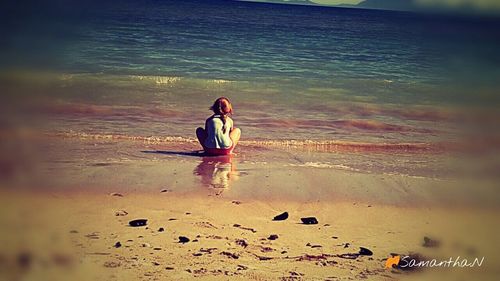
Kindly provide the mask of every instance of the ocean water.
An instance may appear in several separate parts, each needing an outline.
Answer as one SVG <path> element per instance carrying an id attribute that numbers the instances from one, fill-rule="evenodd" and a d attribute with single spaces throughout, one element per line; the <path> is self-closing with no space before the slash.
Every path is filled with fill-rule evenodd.
<path id="1" fill-rule="evenodd" d="M 163 1 L 113 1 L 87 4 L 55 1 L 43 4 L 9 6 L 3 9 L 0 66 L 5 111 L 36 113 L 44 117 L 31 120 L 46 131 L 56 133 L 194 138 L 194 131 L 210 114 L 208 108 L 217 97 L 226 95 L 233 103 L 235 124 L 243 130 L 243 141 L 350 141 L 372 143 L 436 143 L 457 138 L 463 131 L 464 117 L 471 116 L 472 107 L 483 124 L 494 126 L 498 116 L 500 68 L 500 18 L 464 18 L 385 11 L 255 3 L 235 1 Z M 10 125 L 13 113 L 4 113 L 2 126 Z"/>

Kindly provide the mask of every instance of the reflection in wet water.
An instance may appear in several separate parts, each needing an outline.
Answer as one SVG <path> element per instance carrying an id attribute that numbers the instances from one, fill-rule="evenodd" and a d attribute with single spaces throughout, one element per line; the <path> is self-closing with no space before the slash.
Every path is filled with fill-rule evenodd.
<path id="1" fill-rule="evenodd" d="M 195 169 L 193 173 L 196 175 L 201 177 L 201 181 L 202 185 L 210 188 L 215 191 L 215 195 L 219 195 L 226 190 L 230 188 L 231 183 L 239 178 L 239 174 L 236 169 L 236 161 L 232 160 L 232 155 L 226 155 L 228 156 L 207 157 L 203 157 L 201 162 Z"/>

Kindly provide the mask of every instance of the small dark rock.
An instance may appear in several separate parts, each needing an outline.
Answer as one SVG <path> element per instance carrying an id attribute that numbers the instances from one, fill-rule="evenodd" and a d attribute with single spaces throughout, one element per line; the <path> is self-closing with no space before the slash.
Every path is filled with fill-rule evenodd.
<path id="1" fill-rule="evenodd" d="M 162 189 L 160 192 L 162 193 L 169 192 L 171 191 L 167 189 Z"/>
<path id="2" fill-rule="evenodd" d="M 247 266 L 239 264 L 238 266 L 237 264 L 237 270 L 246 270 L 249 268 Z"/>
<path id="3" fill-rule="evenodd" d="M 158 266 L 161 264 L 159 263 L 155 261 L 156 262 L 152 262 L 153 265 Z"/>
<path id="4" fill-rule="evenodd" d="M 186 243 L 190 241 L 191 240 L 187 237 L 181 236 L 179 236 L 179 243 Z"/>
<path id="5" fill-rule="evenodd" d="M 120 242 L 116 242 L 114 246 L 116 248 L 120 248 L 122 246 Z"/>
<path id="6" fill-rule="evenodd" d="M 161 226 L 158 230 L 158 232 L 163 232 L 164 230 L 163 226 L 162 228 Z"/>
<path id="7" fill-rule="evenodd" d="M 159 247 L 154 247 L 153 250 L 158 251 L 163 249 Z"/>
<path id="8" fill-rule="evenodd" d="M 301 218 L 302 223 L 305 224 L 318 224 L 318 220 L 314 217 L 304 217 L 306 218 Z"/>
<path id="9" fill-rule="evenodd" d="M 235 259 L 239 259 L 239 255 L 238 255 L 234 253 L 224 251 L 220 253 L 222 254 L 220 255 L 224 255 L 231 258 Z"/>
<path id="10" fill-rule="evenodd" d="M 373 254 L 374 253 L 370 250 L 366 248 L 362 247 L 360 247 L 359 254 L 359 255 L 372 256 Z"/>
<path id="11" fill-rule="evenodd" d="M 275 234 L 270 235 L 267 239 L 270 240 L 274 240 L 278 239 L 279 236 Z"/>
<path id="12" fill-rule="evenodd" d="M 273 257 L 259 256 L 257 256 L 259 260 L 269 260 L 273 259 Z"/>
<path id="13" fill-rule="evenodd" d="M 274 249 L 270 247 L 267 247 L 261 246 L 261 252 L 264 252 L 265 253 L 274 251 Z"/>
<path id="14" fill-rule="evenodd" d="M 274 217 L 273 220 L 274 221 L 279 221 L 286 220 L 289 216 L 288 212 L 285 212 L 281 214 Z"/>
<path id="15" fill-rule="evenodd" d="M 248 244 L 244 239 L 239 239 L 235 241 L 237 245 L 241 246 L 245 248 L 249 245 Z"/>
<path id="16" fill-rule="evenodd" d="M 166 270 L 174 270 L 174 267 L 165 267 Z"/>
<path id="17" fill-rule="evenodd" d="M 111 193 L 110 196 L 123 197 L 123 194 L 114 192 L 115 193 Z"/>
<path id="18" fill-rule="evenodd" d="M 133 227 L 145 226 L 147 223 L 147 219 L 135 219 L 137 220 L 133 220 L 129 222 L 129 225 Z"/>
<path id="19" fill-rule="evenodd" d="M 350 245 L 350 243 L 345 243 L 344 246 L 344 248 L 348 248 Z"/>

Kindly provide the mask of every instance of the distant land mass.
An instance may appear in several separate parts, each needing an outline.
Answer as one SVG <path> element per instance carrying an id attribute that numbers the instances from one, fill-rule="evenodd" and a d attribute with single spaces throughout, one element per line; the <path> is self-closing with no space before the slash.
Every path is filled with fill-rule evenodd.
<path id="1" fill-rule="evenodd" d="M 473 15 L 490 15 L 498 17 L 500 14 L 500 6 L 492 6 L 493 8 L 488 10 L 481 6 L 467 1 L 460 2 L 455 5 L 445 4 L 448 2 L 430 2 L 425 4 L 416 0 L 364 0 L 356 4 L 347 4 L 327 5 L 313 2 L 317 0 L 237 0 L 240 1 L 244 1 L 264 3 L 290 4 L 297 5 L 328 6 L 350 8 L 372 9 L 402 11 L 421 12 L 443 14 L 454 13 L 452 14 Z"/>
<path id="2" fill-rule="evenodd" d="M 412 11 L 418 9 L 418 8 L 413 0 L 365 0 L 357 4 L 341 4 L 336 6 L 341 7 L 360 8 L 371 9 L 395 10 L 400 11 Z"/>
<path id="3" fill-rule="evenodd" d="M 328 5 L 320 4 L 310 0 L 244 0 L 242 1 L 259 2 L 272 3 L 285 4 L 308 5 L 315 5 L 328 6 L 341 7 L 356 8 L 373 9 L 394 10 L 403 11 L 412 11 L 417 9 L 414 0 L 364 0 L 357 4 L 348 4 Z"/>

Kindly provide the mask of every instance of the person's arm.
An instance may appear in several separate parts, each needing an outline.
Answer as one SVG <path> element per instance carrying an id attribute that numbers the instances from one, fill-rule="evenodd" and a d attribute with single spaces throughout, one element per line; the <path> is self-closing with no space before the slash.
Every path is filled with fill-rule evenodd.
<path id="1" fill-rule="evenodd" d="M 208 127 L 208 122 L 214 117 L 212 116 L 208 118 L 207 118 L 205 122 L 205 131 L 207 131 Z"/>
<path id="2" fill-rule="evenodd" d="M 230 131 L 228 132 L 232 132 L 234 128 L 234 124 L 232 119 L 229 117 L 228 116 L 228 120 L 230 120 L 230 124 L 231 128 L 230 126 Z"/>

